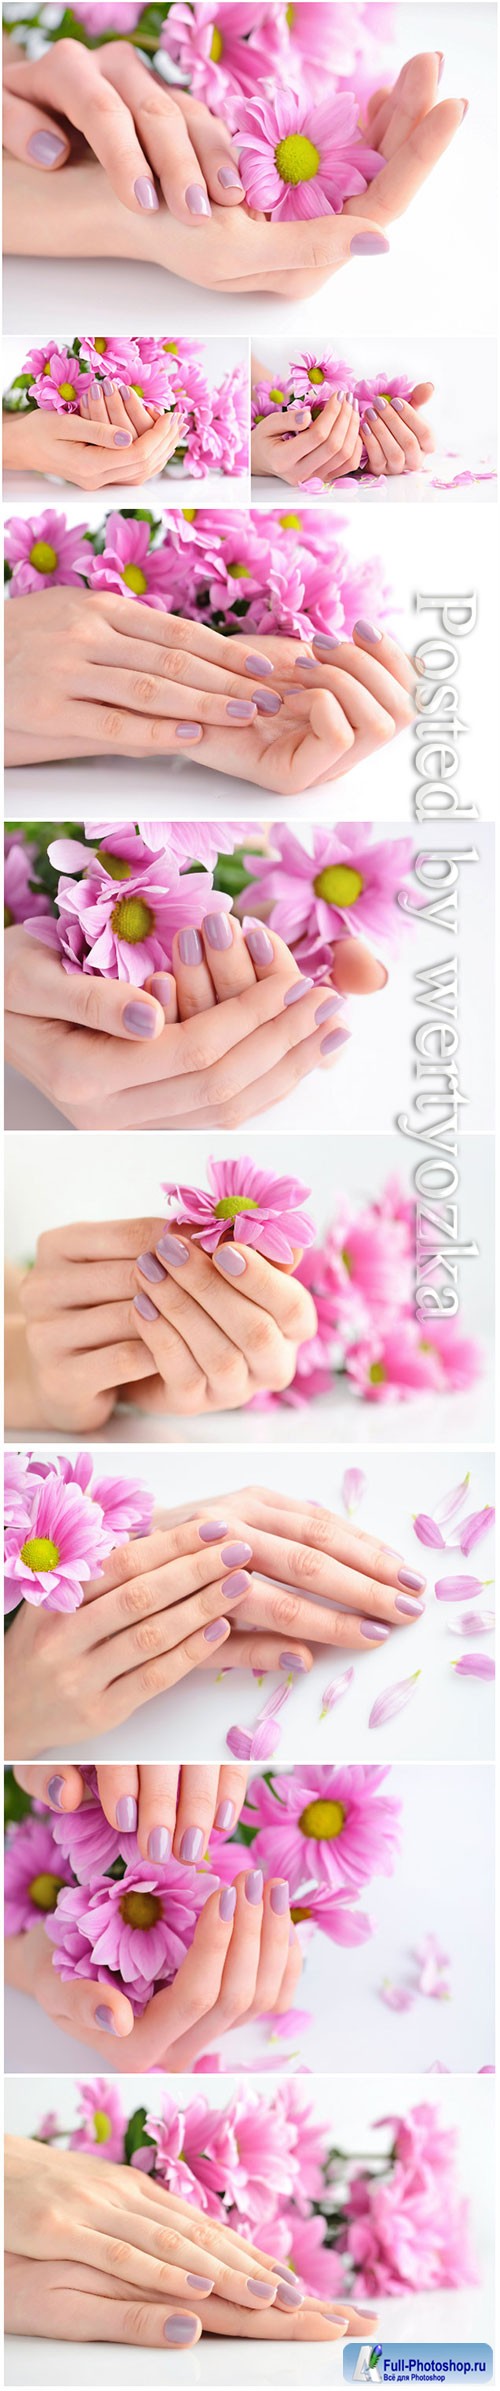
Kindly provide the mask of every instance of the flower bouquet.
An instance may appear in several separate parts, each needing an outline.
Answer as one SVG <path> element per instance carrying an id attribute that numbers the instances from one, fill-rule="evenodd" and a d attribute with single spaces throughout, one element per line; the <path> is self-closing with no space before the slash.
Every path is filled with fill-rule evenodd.
<path id="1" fill-rule="evenodd" d="M 46 1610 L 72 1612 L 82 1604 L 86 1582 L 100 1574 L 112 1550 L 132 1536 L 147 1534 L 151 1526 L 153 1499 L 141 1482 L 132 1478 L 95 1478 L 92 1456 L 82 1450 L 71 1462 L 65 1455 L 47 1463 L 30 1454 L 6 1451 L 4 1458 L 4 1599 L 6 1615 L 15 1610 L 23 1600 Z"/>
<path id="2" fill-rule="evenodd" d="M 181 422 L 180 438 L 164 472 L 202 479 L 211 472 L 233 477 L 248 473 L 248 381 L 244 363 L 230 368 L 219 385 L 211 387 L 203 367 L 203 342 L 185 338 L 138 337 L 76 338 L 68 343 L 50 341 L 29 351 L 20 374 L 16 376 L 3 398 L 4 413 L 20 415 L 39 409 L 71 415 L 79 412 L 83 395 L 91 388 L 128 386 L 148 406 L 167 415 L 176 412 Z"/>
<path id="3" fill-rule="evenodd" d="M 316 2104 L 295 2082 L 283 2081 L 271 2094 L 235 2083 L 228 2098 L 216 2108 L 201 2093 L 181 2107 L 163 2081 L 151 2109 L 140 2105 L 130 2116 L 123 2112 L 119 2089 L 104 2077 L 78 2084 L 78 2124 L 68 2130 L 53 2112 L 42 2119 L 35 2139 L 140 2168 L 164 2188 L 255 2243 L 272 2258 L 290 2265 L 305 2293 L 323 2299 L 369 2299 L 457 2288 L 478 2283 L 478 2271 L 470 2236 L 469 2207 L 457 2183 L 457 2132 L 442 2123 L 435 2104 L 423 2101 L 403 2115 L 379 2118 L 369 2130 L 370 2152 L 356 2155 L 338 2146 L 332 2118 L 318 2118 Z"/>

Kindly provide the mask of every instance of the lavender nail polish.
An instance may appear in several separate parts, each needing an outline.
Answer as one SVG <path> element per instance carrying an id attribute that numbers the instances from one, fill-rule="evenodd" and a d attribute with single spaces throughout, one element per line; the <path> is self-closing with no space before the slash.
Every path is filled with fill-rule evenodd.
<path id="1" fill-rule="evenodd" d="M 393 397 L 391 399 L 391 404 L 394 410 L 404 416 L 405 412 L 405 405 L 399 398 Z"/>
<path id="2" fill-rule="evenodd" d="M 209 1544 L 217 1542 L 224 1538 L 228 1532 L 228 1528 L 227 1523 L 225 1523 L 215 1521 L 202 1524 L 199 1528 L 199 1535 L 202 1542 Z"/>
<path id="3" fill-rule="evenodd" d="M 105 377 L 102 382 L 101 387 L 102 391 L 107 395 L 111 394 L 115 388 L 115 384 L 109 377 Z"/>
<path id="4" fill-rule="evenodd" d="M 289 1887 L 287 1882 L 283 1881 L 273 1886 L 270 1897 L 270 1907 L 274 1914 L 279 1915 L 283 1915 L 288 1908 L 289 1904 Z"/>
<path id="5" fill-rule="evenodd" d="M 118 1801 L 116 1807 L 116 1823 L 119 1829 L 129 1833 L 135 1833 L 137 1826 L 138 1809 L 136 1798 L 124 1794 Z"/>
<path id="6" fill-rule="evenodd" d="M 340 1050 L 344 1043 L 348 1041 L 352 1033 L 346 1028 L 338 1027 L 320 1042 L 320 1052 L 325 1055 Z"/>
<path id="7" fill-rule="evenodd" d="M 265 2282 L 259 2278 L 252 2277 L 247 2280 L 247 2288 L 256 2298 L 269 2301 L 272 2292 L 276 2296 L 274 2289 L 269 2282 Z"/>
<path id="8" fill-rule="evenodd" d="M 272 2264 L 274 2274 L 285 2280 L 289 2285 L 292 2280 L 292 2288 L 293 2286 L 293 2270 L 290 2266 L 285 2265 L 280 2262 L 273 2261 Z"/>
<path id="9" fill-rule="evenodd" d="M 240 1278 L 247 1268 L 245 1257 L 235 1250 L 232 1244 L 220 1247 L 214 1258 L 216 1265 L 228 1278 Z"/>
<path id="10" fill-rule="evenodd" d="M 27 155 L 32 158 L 39 164 L 51 167 L 64 151 L 66 146 L 65 141 L 54 133 L 42 129 L 32 135 L 27 145 Z"/>
<path id="11" fill-rule="evenodd" d="M 159 1283 L 165 1279 L 166 1273 L 161 1264 L 155 1255 L 149 1252 L 141 1255 L 137 1258 L 137 1266 L 147 1278 L 150 1283 Z"/>
<path id="12" fill-rule="evenodd" d="M 234 1885 L 228 1885 L 224 1887 L 219 1899 L 219 1913 L 221 1918 L 224 1923 L 229 1923 L 234 1914 L 236 1903 L 236 1889 Z"/>
<path id="13" fill-rule="evenodd" d="M 380 644 L 382 637 L 381 631 L 362 618 L 353 625 L 356 632 L 367 644 Z"/>
<path id="14" fill-rule="evenodd" d="M 187 743 L 195 743 L 201 737 L 201 725 L 194 722 L 182 721 L 177 725 L 175 734 L 178 739 Z"/>
<path id="15" fill-rule="evenodd" d="M 260 714 L 275 714 L 281 709 L 283 701 L 277 692 L 263 689 L 252 691 L 252 701 Z"/>
<path id="16" fill-rule="evenodd" d="M 154 1036 L 156 1026 L 155 1017 L 150 1007 L 145 1004 L 131 1003 L 125 1007 L 123 1015 L 123 1024 L 132 1035 L 148 1039 Z"/>
<path id="17" fill-rule="evenodd" d="M 169 1856 L 171 1849 L 171 1835 L 169 1829 L 163 1825 L 157 1825 L 151 1832 L 148 1839 L 148 1857 L 155 1862 L 165 1862 Z"/>
<path id="18" fill-rule="evenodd" d="M 62 1808 L 61 1795 L 64 1790 L 65 1781 L 63 1776 L 55 1775 L 48 1780 L 47 1790 L 49 1799 L 58 1809 Z"/>
<path id="19" fill-rule="evenodd" d="M 330 635 L 314 634 L 313 641 L 313 646 L 314 650 L 318 649 L 320 653 L 320 661 L 327 660 L 329 657 L 334 655 L 342 643 L 336 636 Z"/>
<path id="20" fill-rule="evenodd" d="M 256 1905 L 260 1903 L 262 1899 L 263 1887 L 263 1875 L 261 1870 L 257 1869 L 249 1874 L 246 1880 L 245 1887 L 245 1894 L 247 1899 L 251 1905 Z"/>
<path id="21" fill-rule="evenodd" d="M 243 1571 L 237 1571 L 224 1580 L 223 1593 L 226 1600 L 231 1602 L 239 1599 L 247 1592 L 250 1582 L 248 1574 Z"/>
<path id="22" fill-rule="evenodd" d="M 315 1023 L 319 1026 L 341 1009 L 344 999 L 339 995 L 332 994 L 331 996 L 327 997 L 319 1007 L 315 1014 Z"/>
<path id="23" fill-rule="evenodd" d="M 180 1848 L 180 1858 L 182 1863 L 193 1864 L 200 1856 L 203 1849 L 204 1837 L 203 1832 L 197 1825 L 187 1829 L 182 1836 Z"/>
<path id="24" fill-rule="evenodd" d="M 402 1596 L 395 1596 L 395 1606 L 398 1611 L 404 1615 L 415 1618 L 423 1613 L 424 1607 L 423 1603 L 410 1596 Z"/>
<path id="25" fill-rule="evenodd" d="M 367 1639 L 373 1641 L 379 1641 L 386 1640 L 389 1633 L 389 1628 L 381 1623 L 374 1620 L 367 1620 L 365 1621 L 360 1621 L 360 1633 Z"/>
<path id="26" fill-rule="evenodd" d="M 280 2289 L 277 2298 L 278 2305 L 286 2308 L 293 2311 L 303 2304 L 303 2295 L 298 2286 L 291 2283 L 281 2282 Z"/>
<path id="27" fill-rule="evenodd" d="M 257 654 L 247 656 L 244 665 L 244 670 L 249 673 L 258 678 L 262 678 L 270 676 L 274 671 L 274 666 L 273 662 L 263 655 Z"/>
<path id="28" fill-rule="evenodd" d="M 186 2345 L 194 2342 L 199 2321 L 193 2316 L 178 2312 L 172 2315 L 166 2320 L 163 2330 L 165 2339 L 169 2344 L 177 2346 Z"/>
<path id="29" fill-rule="evenodd" d="M 159 207 L 159 202 L 155 187 L 150 178 L 139 177 L 134 185 L 134 193 L 141 209 L 149 211 L 157 211 Z"/>
<path id="30" fill-rule="evenodd" d="M 230 1623 L 223 1618 L 219 1619 L 210 1623 L 204 1631 L 204 1638 L 211 1642 L 220 1640 L 223 1633 Z"/>
<path id="31" fill-rule="evenodd" d="M 197 929 L 193 927 L 186 927 L 179 932 L 178 939 L 179 956 L 183 964 L 187 966 L 198 966 L 203 960 L 203 945 Z"/>
<path id="32" fill-rule="evenodd" d="M 234 189 L 243 190 L 243 186 L 237 169 L 231 166 L 218 169 L 218 181 L 223 189 Z"/>
<path id="33" fill-rule="evenodd" d="M 296 411 L 294 418 L 294 423 L 297 430 L 307 428 L 311 420 L 311 413 L 310 409 L 305 409 Z"/>
<path id="34" fill-rule="evenodd" d="M 294 659 L 294 670 L 309 671 L 316 669 L 316 664 L 315 659 L 310 657 L 300 655 Z"/>
<path id="35" fill-rule="evenodd" d="M 196 2292 L 209 2294 L 214 2288 L 214 2279 L 192 2273 L 187 2273 L 186 2278 L 186 2283 L 190 2288 L 194 2288 Z"/>
<path id="36" fill-rule="evenodd" d="M 225 1551 L 221 1558 L 224 1567 L 229 1566 L 237 1567 L 246 1565 L 252 1558 L 252 1548 L 248 1543 L 241 1542 L 226 1546 Z"/>
<path id="37" fill-rule="evenodd" d="M 152 1322 L 159 1318 L 159 1313 L 157 1308 L 147 1295 L 141 1291 L 134 1299 L 134 1307 L 145 1321 Z"/>
<path id="38" fill-rule="evenodd" d="M 279 1663 L 280 1668 L 293 1674 L 304 1672 L 306 1665 L 302 1657 L 296 1654 L 284 1651 L 280 1656 Z"/>
<path id="39" fill-rule="evenodd" d="M 219 1805 L 215 1818 L 214 1824 L 217 1831 L 228 1832 L 233 1825 L 236 1813 L 234 1804 L 230 1799 L 225 1799 Z"/>
<path id="40" fill-rule="evenodd" d="M 158 1250 L 170 1267 L 183 1267 L 188 1263 L 190 1258 L 188 1246 L 166 1230 L 158 1240 Z"/>
<path id="41" fill-rule="evenodd" d="M 212 212 L 207 193 L 201 186 L 191 185 L 186 189 L 185 196 L 187 206 L 191 214 L 198 216 L 210 216 Z"/>
<path id="42" fill-rule="evenodd" d="M 274 951 L 271 939 L 262 925 L 257 922 L 250 922 L 245 926 L 244 933 L 246 945 L 253 961 L 259 965 L 274 961 Z"/>
<path id="43" fill-rule="evenodd" d="M 122 431 L 117 431 L 114 436 L 114 445 L 121 447 L 129 446 L 132 442 L 132 434 L 124 430 Z"/>
<path id="44" fill-rule="evenodd" d="M 203 921 L 203 931 L 208 943 L 215 951 L 227 951 L 231 948 L 233 943 L 230 919 L 226 913 L 214 913 L 206 916 Z"/>
<path id="45" fill-rule="evenodd" d="M 389 244 L 382 234 L 375 232 L 368 232 L 355 235 L 350 246 L 350 256 L 360 256 L 387 253 Z"/>
<path id="46" fill-rule="evenodd" d="M 172 997 L 172 987 L 171 982 L 166 974 L 159 973 L 154 976 L 150 993 L 166 1008 L 170 1008 Z"/>
<path id="47" fill-rule="evenodd" d="M 389 401 L 382 395 L 378 394 L 375 400 L 375 408 L 381 415 L 385 415 Z"/>
<path id="48" fill-rule="evenodd" d="M 111 2008 L 105 2005 L 99 2005 L 96 2009 L 94 2014 L 95 2022 L 100 2028 L 116 2035 L 117 2029 L 115 2025 Z"/>
<path id="49" fill-rule="evenodd" d="M 416 1592 L 421 1592 L 425 1590 L 425 1578 L 402 1567 L 398 1572 L 398 1583 L 405 1589 Z"/>
<path id="50" fill-rule="evenodd" d="M 254 710 L 253 701 L 231 700 L 227 703 L 226 712 L 229 719 L 246 723 L 253 720 Z"/>
<path id="51" fill-rule="evenodd" d="M 292 1005 L 311 991 L 314 983 L 311 979 L 305 977 L 292 984 L 285 994 L 283 1002 L 285 1007 Z"/>

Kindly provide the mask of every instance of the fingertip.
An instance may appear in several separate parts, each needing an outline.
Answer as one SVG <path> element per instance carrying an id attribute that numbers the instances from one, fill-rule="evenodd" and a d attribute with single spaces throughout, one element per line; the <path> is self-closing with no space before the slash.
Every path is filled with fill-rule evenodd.
<path id="1" fill-rule="evenodd" d="M 134 1039 L 150 1041 L 161 1034 L 164 1026 L 163 1010 L 161 1000 L 150 1003 L 146 995 L 129 999 L 123 1010 L 122 1025 L 127 1035 Z"/>

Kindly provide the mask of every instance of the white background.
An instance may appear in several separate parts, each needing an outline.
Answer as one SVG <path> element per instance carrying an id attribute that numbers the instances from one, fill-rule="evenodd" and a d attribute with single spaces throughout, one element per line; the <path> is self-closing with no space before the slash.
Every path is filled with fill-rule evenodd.
<path id="1" fill-rule="evenodd" d="M 6 2340 L 6 2383 L 10 2386 L 83 2385 L 92 2391 L 98 2377 L 101 2386 L 187 2386 L 189 2391 L 254 2391 L 277 2385 L 285 2391 L 300 2391 L 304 2385 L 324 2387 L 342 2383 L 342 2344 L 302 2345 L 223 2341 L 204 2336 L 195 2349 L 177 2360 L 165 2350 L 154 2352 L 107 2346 L 89 2348 L 31 2340 Z M 417 2294 L 381 2302 L 377 2315 L 380 2340 L 491 2340 L 493 2332 L 492 2243 L 493 2185 L 493 2090 L 490 2078 L 449 2076 L 430 2083 L 425 2095 L 438 2107 L 442 2125 L 458 2128 L 457 2174 L 468 2195 L 480 2281 L 478 2287 L 454 2292 Z M 332 2138 L 341 2148 L 380 2151 L 388 2146 L 382 2135 L 370 2133 L 374 2119 L 405 2113 L 422 2099 L 421 2077 L 311 2077 L 309 2088 L 319 2119 L 332 2119 Z M 42 2113 L 54 2105 L 71 2127 L 77 2115 L 77 2093 L 71 2099 L 70 2084 L 55 2075 L 6 2081 L 6 2125 L 14 2134 L 35 2132 Z M 200 2090 L 218 2108 L 235 2094 L 235 2081 L 204 2077 Z M 128 2078 L 129 2108 L 151 2100 L 150 2078 Z M 178 2102 L 192 2098 L 192 2079 L 166 2079 Z M 269 2079 L 256 2076 L 251 2087 L 264 2103 L 270 2097 Z"/>
<path id="2" fill-rule="evenodd" d="M 442 50 L 447 56 L 438 98 L 469 97 L 469 112 L 439 164 L 404 216 L 391 225 L 389 255 L 355 260 L 319 292 L 297 303 L 257 295 L 223 296 L 182 282 L 159 267 L 110 261 L 7 260 L 5 270 L 5 322 L 10 332 L 45 318 L 56 326 L 77 309 L 82 322 L 95 320 L 96 306 L 126 333 L 140 324 L 148 332 L 168 303 L 180 331 L 251 331 L 256 347 L 275 337 L 281 322 L 293 345 L 313 345 L 319 325 L 322 338 L 335 310 L 335 337 L 340 344 L 363 325 L 365 336 L 383 336 L 397 325 L 401 336 L 414 335 L 423 325 L 426 335 L 461 334 L 465 324 L 472 339 L 490 334 L 494 275 L 495 8 L 488 0 L 441 0 L 434 5 L 405 2 L 395 10 L 395 40 L 392 55 L 394 81 L 406 59 L 419 51 Z"/>
<path id="3" fill-rule="evenodd" d="M 494 814 L 495 786 L 491 731 L 492 692 L 496 689 L 498 665 L 497 602 L 494 542 L 489 532 L 490 514 L 481 507 L 414 508 L 408 516 L 404 505 L 387 513 L 355 509 L 347 516 L 341 506 L 330 519 L 354 564 L 375 557 L 381 559 L 381 580 L 393 594 L 386 620 L 391 633 L 408 651 L 437 633 L 438 619 L 435 607 L 417 612 L 418 596 L 477 594 L 479 612 L 475 630 L 459 640 L 459 677 L 460 765 L 455 785 L 461 807 L 473 816 Z M 74 760 L 9 770 L 5 776 L 5 814 L 29 819 L 38 813 L 65 819 L 70 811 L 86 815 L 145 813 L 147 801 L 150 814 L 197 818 L 250 816 L 264 807 L 284 819 L 307 815 L 316 820 L 331 819 L 332 802 L 341 791 L 342 811 L 355 819 L 407 819 L 414 809 L 416 787 L 414 726 L 353 769 L 304 794 L 271 797 L 245 780 L 217 773 L 188 758 L 140 761 L 119 757 Z M 72 498 L 63 505 L 69 522 L 100 523 L 106 510 L 94 501 L 79 508 Z M 203 504 L 201 484 L 197 503 Z"/>
<path id="4" fill-rule="evenodd" d="M 248 496 L 248 476 L 231 478 L 215 472 L 200 481 L 177 471 L 147 480 L 148 505 L 164 505 L 170 492 L 183 506 L 199 505 L 202 491 L 204 504 L 246 504 Z M 80 508 L 86 504 L 83 496 L 61 478 L 32 473 L 8 471 L 3 475 L 3 497 L 8 506 L 19 499 L 24 500 L 29 508 L 49 503 L 59 498 L 64 501 L 69 490 Z M 5 394 L 14 378 L 24 370 L 28 348 L 45 345 L 48 338 L 57 337 L 62 345 L 69 345 L 74 337 L 85 337 L 71 318 L 69 327 L 62 333 L 58 323 L 56 334 L 22 330 L 22 335 L 6 336 L 2 344 L 2 389 Z M 233 338 L 227 334 L 222 339 L 210 338 L 205 342 L 203 353 L 196 358 L 211 387 L 221 383 L 226 373 L 243 363 L 248 374 L 248 341 L 243 337 Z M 104 494 L 106 502 L 116 506 L 134 504 L 133 487 L 121 482 L 117 471 L 116 487 L 109 484 Z"/>
<path id="5" fill-rule="evenodd" d="M 346 345 L 346 359 L 358 380 L 380 375 L 406 374 L 413 388 L 423 381 L 435 383 L 434 395 L 422 410 L 422 418 L 432 431 L 436 445 L 423 470 L 400 479 L 383 477 L 369 487 L 370 477 L 339 484 L 324 495 L 330 504 L 383 502 L 419 504 L 423 497 L 439 503 L 444 493 L 432 487 L 434 477 L 449 480 L 465 466 L 476 473 L 480 465 L 490 467 L 496 463 L 496 344 L 490 339 L 474 343 L 474 371 L 471 377 L 470 341 L 462 338 L 445 339 L 424 335 L 403 338 L 393 331 L 371 339 L 351 337 Z M 283 333 L 282 319 L 276 340 L 270 327 L 257 359 L 279 385 L 306 348 L 323 356 L 325 349 L 337 361 L 344 353 L 334 330 L 325 338 L 324 328 L 318 324 L 314 340 L 310 332 L 294 347 Z M 274 503 L 279 485 L 276 476 L 255 475 L 252 485 L 252 503 Z M 486 482 L 451 493 L 461 500 L 491 500 L 495 495 L 495 482 Z"/>
<path id="6" fill-rule="evenodd" d="M 428 2070 L 436 2059 L 452 2071 L 474 2073 L 494 2060 L 494 1937 L 493 1770 L 482 1768 L 402 1768 L 393 1769 L 382 1791 L 402 1804 L 402 1846 L 390 1877 L 375 1876 L 361 1891 L 358 1907 L 370 1916 L 375 1928 L 372 1940 L 354 1949 L 339 1948 L 322 1933 L 314 1933 L 293 2004 L 312 2013 L 309 2028 L 278 2039 L 262 2026 L 245 2026 L 218 2043 L 225 2069 L 273 2058 L 278 2071 L 292 2054 L 291 2069 L 344 2072 L 371 2069 Z M 81 2068 L 89 2070 L 89 2046 L 63 2033 L 30 1998 L 6 1987 L 5 2064 L 7 2072 Z M 431 1931 L 451 1958 L 449 2002 L 418 1995 L 410 2011 L 395 2013 L 379 1998 L 382 1983 L 410 1984 L 413 1974 L 410 1956 Z M 241 1846 L 242 1871 L 251 1857 Z M 206 2047 L 216 2050 L 207 2027 Z"/>
<path id="7" fill-rule="evenodd" d="M 413 855 L 439 851 L 456 858 L 472 849 L 479 861 L 460 867 L 456 937 L 431 923 L 396 921 L 397 950 L 376 940 L 373 944 L 390 971 L 387 987 L 370 1000 L 356 996 L 344 1002 L 343 1019 L 351 1029 L 351 1042 L 331 1072 L 313 1073 L 266 1115 L 265 1128 L 316 1133 L 319 1114 L 323 1127 L 340 1134 L 362 1124 L 364 1133 L 391 1133 L 399 1113 L 406 1112 L 416 1091 L 414 1041 L 417 1028 L 431 1015 L 424 1002 L 416 1003 L 416 973 L 458 955 L 460 1084 L 468 1099 L 460 1114 L 463 1134 L 490 1131 L 494 1070 L 491 1003 L 494 944 L 494 837 L 492 825 L 438 825 L 425 835 L 413 831 Z M 7 1065 L 5 1122 L 8 1130 L 70 1129 L 54 1106 Z M 307 852 L 313 839 L 308 821 L 296 826 Z M 376 839 L 394 836 L 394 824 L 377 824 Z M 410 875 L 412 902 L 423 894 L 422 884 Z M 252 892 L 247 892 L 247 910 L 252 911 Z M 249 1118 L 248 1133 L 260 1123 Z"/>
<path id="8" fill-rule="evenodd" d="M 280 1716 L 281 1734 L 275 1765 L 316 1759 L 320 1763 L 449 1763 L 465 1757 L 468 1765 L 494 1759 L 494 1684 L 458 1676 L 452 1664 L 470 1649 L 492 1654 L 493 1635 L 454 1635 L 453 1622 L 470 1603 L 447 1604 L 434 1597 L 436 1579 L 465 1575 L 494 1581 L 495 1541 L 491 1529 L 467 1561 L 456 1547 L 443 1553 L 422 1546 L 412 1522 L 421 1511 L 432 1517 L 434 1506 L 472 1470 L 466 1512 L 478 1510 L 494 1500 L 493 1456 L 462 1450 L 426 1452 L 420 1445 L 415 1451 L 370 1453 L 357 1447 L 355 1459 L 367 1482 L 352 1524 L 397 1549 L 409 1570 L 426 1578 L 425 1612 L 378 1647 L 355 1654 L 312 1644 L 313 1668 L 303 1679 L 297 1678 Z M 315 1500 L 344 1518 L 342 1484 L 353 1453 L 287 1451 L 285 1441 L 269 1463 L 265 1446 L 245 1456 L 222 1449 L 215 1459 L 204 1450 L 158 1452 L 111 1445 L 105 1459 L 111 1473 L 138 1476 L 153 1493 L 166 1525 L 169 1511 L 183 1505 L 196 1513 L 205 1501 L 225 1520 L 224 1497 L 241 1493 L 241 1523 L 245 1524 L 244 1484 L 249 1478 L 302 1504 Z M 123 1726 L 95 1738 L 80 1758 L 98 1761 L 137 1760 L 186 1762 L 227 1759 L 226 1733 L 233 1722 L 253 1728 L 264 1700 L 283 1682 L 280 1671 L 256 1684 L 247 1671 L 221 1676 L 216 1668 L 213 1674 L 194 1672 L 168 1693 L 149 1701 Z M 376 1730 L 368 1730 L 369 1714 L 378 1695 L 418 1669 L 422 1671 L 409 1706 Z M 323 1690 L 343 1677 L 348 1665 L 355 1671 L 346 1694 L 320 1724 Z M 59 1743 L 46 1755 L 53 1761 L 74 1759 L 74 1750 Z M 478 1599 L 479 1608 L 494 1608 L 494 1583 Z M 102 1470 L 102 1451 L 95 1447 L 95 1466 Z M 36 1440 L 37 1451 L 50 1449 Z M 69 1450 L 67 1438 L 56 1440 Z"/>
<path id="9" fill-rule="evenodd" d="M 491 1438 L 492 1406 L 488 1351 L 492 1325 L 494 1261 L 492 1223 L 494 1157 L 492 1139 L 475 1138 L 462 1142 L 460 1208 L 461 1238 L 478 1243 L 478 1257 L 462 1264 L 461 1297 L 463 1329 L 479 1338 L 485 1353 L 484 1375 L 470 1391 L 388 1405 L 360 1402 L 339 1379 L 333 1392 L 296 1411 L 279 1407 L 263 1415 L 246 1410 L 182 1419 L 182 1443 L 253 1445 L 288 1443 L 316 1445 L 320 1438 L 337 1442 L 407 1445 L 413 1442 L 450 1444 L 466 1438 L 475 1444 Z M 57 1136 L 18 1137 L 6 1140 L 5 1238 L 7 1259 L 25 1265 L 42 1230 L 80 1219 L 151 1218 L 156 1197 L 161 1218 L 161 1184 L 176 1179 L 203 1186 L 209 1154 L 226 1155 L 227 1139 L 214 1134 L 151 1132 L 133 1144 L 127 1136 L 123 1159 L 117 1134 L 88 1135 L 58 1145 Z M 388 1176 L 395 1173 L 409 1189 L 417 1149 L 402 1150 L 399 1138 L 345 1137 L 340 1144 L 321 1136 L 311 1140 L 280 1138 L 279 1171 L 296 1175 L 312 1190 L 310 1209 L 319 1234 L 330 1221 L 340 1194 L 363 1199 L 377 1197 Z M 165 1444 L 178 1441 L 179 1423 L 173 1415 L 157 1418 L 124 1409 L 114 1414 L 103 1439 Z M 264 1134 L 253 1147 L 263 1168 L 277 1169 L 277 1143 Z M 231 1133 L 231 1154 L 244 1154 L 248 1148 L 244 1133 Z"/>

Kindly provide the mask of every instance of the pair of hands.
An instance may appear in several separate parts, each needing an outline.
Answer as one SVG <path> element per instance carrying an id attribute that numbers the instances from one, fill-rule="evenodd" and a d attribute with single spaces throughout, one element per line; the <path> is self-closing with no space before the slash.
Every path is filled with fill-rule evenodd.
<path id="1" fill-rule="evenodd" d="M 371 474 L 390 476 L 421 470 L 423 457 L 435 448 L 432 434 L 418 412 L 432 395 L 433 385 L 428 383 L 415 387 L 411 402 L 397 402 L 397 407 L 383 399 L 360 417 L 359 404 L 347 394 L 333 394 L 313 417 L 305 401 L 262 419 L 253 429 L 251 437 L 251 475 L 273 475 L 294 486 L 306 485 L 317 476 L 326 488 L 358 470 L 365 450 Z"/>
<path id="2" fill-rule="evenodd" d="M 376 91 L 367 108 L 366 136 L 385 164 L 364 195 L 347 201 L 341 215 L 302 221 L 270 222 L 249 212 L 242 193 L 234 145 L 223 123 L 187 94 L 165 89 L 141 63 L 131 45 L 114 42 L 91 54 L 80 44 L 62 41 L 38 61 L 6 66 L 7 101 L 4 245 L 11 254 L 130 257 L 159 263 L 180 278 L 222 292 L 266 291 L 295 300 L 308 296 L 352 257 L 384 254 L 388 225 L 404 213 L 447 148 L 465 115 L 466 101 L 437 101 L 440 61 L 438 52 L 421 53 L 405 63 L 391 91 Z M 94 155 L 80 162 L 70 128 L 82 134 Z M 34 157 L 28 145 L 41 137 L 46 149 Z M 33 169 L 38 163 L 37 206 L 33 210 Z M 64 170 L 64 206 L 62 202 L 58 168 Z"/>
<path id="3" fill-rule="evenodd" d="M 286 795 L 336 779 L 394 737 L 413 720 L 417 676 L 413 664 L 385 631 L 360 621 L 349 643 L 316 634 L 309 643 L 275 636 L 252 640 L 242 635 L 227 637 L 177 616 L 161 613 L 124 597 L 64 587 L 10 600 L 5 615 L 5 658 L 6 764 L 14 766 L 90 754 L 142 757 L 195 755 L 201 765 Z"/>
<path id="4" fill-rule="evenodd" d="M 367 2331 L 367 2318 L 346 2302 L 336 2305 L 302 2295 L 292 2269 L 274 2265 L 269 2255 L 140 2172 L 78 2151 L 62 2153 L 39 2143 L 6 2137 L 6 2330 L 77 2341 L 121 2342 L 153 2347 L 191 2347 L 203 2330 L 258 2339 L 332 2341 Z"/>
<path id="5" fill-rule="evenodd" d="M 162 473 L 180 438 L 182 420 L 177 412 L 165 414 L 159 406 L 148 407 L 131 387 L 123 385 L 120 389 L 91 380 L 77 413 L 65 414 L 37 409 L 18 416 L 3 414 L 3 469 L 55 476 L 88 491 L 118 484 L 135 486 Z"/>
<path id="6" fill-rule="evenodd" d="M 150 1537 L 133 1540 L 113 1553 L 72 1618 L 23 1604 L 11 1623 L 5 1646 L 6 1752 L 13 1759 L 21 1749 L 28 1757 L 107 1732 L 156 1694 L 165 1692 L 194 1668 L 218 1668 L 223 1644 L 223 1669 L 249 1667 L 255 1673 L 279 1669 L 287 1676 L 310 1671 L 314 1646 L 363 1653 L 385 1641 L 393 1630 L 409 1627 L 421 1614 L 425 1580 L 373 1538 L 315 1504 L 300 1504 L 265 1487 L 252 1486 L 218 1496 L 195 1515 L 169 1511 Z M 227 1562 L 236 1549 L 248 1559 Z"/>

